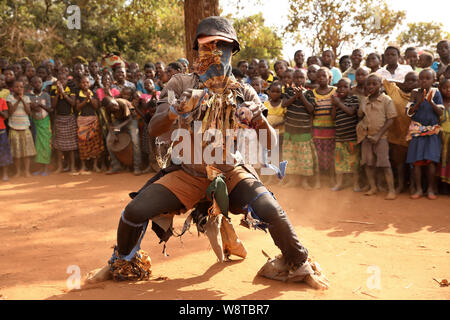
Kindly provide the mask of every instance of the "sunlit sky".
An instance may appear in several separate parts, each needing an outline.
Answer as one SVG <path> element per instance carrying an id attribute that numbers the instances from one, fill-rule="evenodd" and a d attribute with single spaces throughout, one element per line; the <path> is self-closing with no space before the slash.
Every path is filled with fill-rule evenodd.
<path id="1" fill-rule="evenodd" d="M 406 11 L 406 18 L 401 27 L 396 30 L 395 35 L 406 29 L 407 22 L 439 22 L 443 24 L 445 31 L 450 32 L 450 1 L 446 0 L 385 0 L 392 9 Z M 266 25 L 282 28 L 286 25 L 289 8 L 289 0 L 263 0 L 255 6 L 255 2 L 251 0 L 240 2 L 247 3 L 246 10 L 237 13 L 235 6 L 236 0 L 221 0 L 220 2 L 224 15 L 231 13 L 233 16 L 242 17 L 262 12 L 265 19 Z M 285 39 L 283 54 L 285 59 L 292 59 L 295 51 L 300 48 L 305 49 L 306 55 L 312 52 L 300 45 L 292 45 L 290 39 Z M 348 52 L 352 49 L 348 47 Z"/>

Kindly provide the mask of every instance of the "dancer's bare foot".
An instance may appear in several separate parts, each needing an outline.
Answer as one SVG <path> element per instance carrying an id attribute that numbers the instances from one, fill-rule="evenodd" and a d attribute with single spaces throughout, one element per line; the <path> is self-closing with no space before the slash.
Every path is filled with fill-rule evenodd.
<path id="1" fill-rule="evenodd" d="M 86 278 L 85 283 L 89 283 L 89 284 L 101 282 L 109 280 L 113 279 L 112 278 L 112 274 L 111 274 L 109 265 L 107 265 L 102 268 L 96 269 L 88 273 Z"/>
<path id="2" fill-rule="evenodd" d="M 32 176 L 29 172 L 25 172 L 24 175 L 27 179 L 28 178 L 32 177 Z"/>
<path id="3" fill-rule="evenodd" d="M 19 178 L 21 176 L 21 172 L 17 172 L 16 174 L 11 177 L 13 178 Z"/>
<path id="4" fill-rule="evenodd" d="M 313 288 L 317 290 L 325 290 L 329 288 L 329 284 L 327 279 L 323 275 L 311 274 L 310 275 L 306 275 L 304 281 L 306 283 Z"/>

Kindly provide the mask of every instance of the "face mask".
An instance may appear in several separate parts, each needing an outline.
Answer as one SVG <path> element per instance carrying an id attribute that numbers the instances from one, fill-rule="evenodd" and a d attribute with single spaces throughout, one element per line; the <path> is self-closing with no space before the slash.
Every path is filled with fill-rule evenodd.
<path id="1" fill-rule="evenodd" d="M 231 59 L 232 53 L 232 45 L 221 41 L 218 42 L 214 41 L 199 46 L 199 56 L 195 65 L 195 70 L 204 86 L 215 93 L 223 93 L 229 89 L 237 89 L 240 85 L 235 79 L 232 73 Z"/>

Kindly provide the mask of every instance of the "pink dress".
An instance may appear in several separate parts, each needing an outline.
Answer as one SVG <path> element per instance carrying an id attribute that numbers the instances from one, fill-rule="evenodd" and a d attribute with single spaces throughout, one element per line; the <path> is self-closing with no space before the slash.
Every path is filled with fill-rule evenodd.
<path id="1" fill-rule="evenodd" d="M 105 94 L 103 88 L 98 88 L 96 92 L 97 96 L 100 101 L 101 102 L 105 96 Z M 112 96 L 115 97 L 119 95 L 120 95 L 120 91 L 114 88 L 111 88 L 110 91 Z"/>

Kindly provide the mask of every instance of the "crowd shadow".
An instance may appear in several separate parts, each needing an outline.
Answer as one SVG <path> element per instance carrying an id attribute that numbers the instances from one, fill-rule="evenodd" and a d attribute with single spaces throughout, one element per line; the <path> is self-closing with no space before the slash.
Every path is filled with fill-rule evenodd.
<path id="1" fill-rule="evenodd" d="M 276 185 L 269 187 L 276 196 L 282 207 L 287 208 L 287 213 L 293 224 L 304 227 L 308 226 L 321 231 L 328 231 L 327 236 L 334 237 L 358 236 L 364 233 L 373 233 L 394 232 L 400 235 L 405 235 L 422 231 L 427 231 L 434 234 L 450 233 L 450 196 L 441 196 L 436 200 L 429 200 L 425 197 L 418 200 L 411 200 L 408 193 L 399 194 L 396 200 L 384 200 L 385 193 L 380 192 L 374 196 L 366 196 L 361 193 L 357 193 L 350 189 L 334 192 L 324 186 L 319 190 L 305 190 L 301 188 L 286 188 Z"/>

